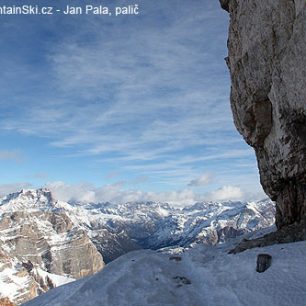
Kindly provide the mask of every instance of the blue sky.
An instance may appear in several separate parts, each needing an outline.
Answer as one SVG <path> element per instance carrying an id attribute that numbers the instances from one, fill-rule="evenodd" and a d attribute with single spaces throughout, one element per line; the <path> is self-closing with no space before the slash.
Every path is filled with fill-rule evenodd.
<path id="1" fill-rule="evenodd" d="M 52 189 L 61 200 L 76 199 L 98 201 L 158 200 L 182 204 L 204 199 L 219 200 L 230 198 L 252 198 L 262 194 L 253 150 L 245 144 L 233 125 L 229 99 L 230 84 L 229 75 L 225 64 L 228 17 L 226 13 L 220 9 L 218 1 L 202 0 L 183 1 L 143 0 L 138 2 L 141 15 L 116 17 L 86 16 L 0 16 L 1 32 L 0 66 L 2 72 L 0 78 L 0 135 L 1 139 L 0 158 L 1 173 L 0 182 L 0 195 L 24 187 L 37 187 L 46 186 Z M 62 7 L 71 2 L 58 0 L 36 2 Z M 134 3 L 126 1 L 103 1 L 110 7 Z M 84 0 L 72 2 L 85 4 Z"/>

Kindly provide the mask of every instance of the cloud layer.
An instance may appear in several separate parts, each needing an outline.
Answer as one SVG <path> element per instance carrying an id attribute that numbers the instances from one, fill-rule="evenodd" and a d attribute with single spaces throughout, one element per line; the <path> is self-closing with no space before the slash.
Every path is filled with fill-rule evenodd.
<path id="1" fill-rule="evenodd" d="M 47 183 L 44 187 L 48 188 L 53 194 L 56 199 L 62 201 L 93 202 L 109 202 L 119 204 L 117 203 L 136 202 L 145 202 L 149 201 L 169 203 L 174 206 L 183 207 L 187 205 L 191 205 L 197 202 L 205 201 L 209 201 L 244 200 L 248 201 L 253 200 L 258 200 L 266 197 L 263 192 L 260 192 L 252 195 L 236 186 L 224 186 L 213 191 L 204 194 L 198 193 L 193 190 L 187 188 L 182 190 L 162 192 L 148 192 L 137 190 L 126 189 L 123 183 L 110 184 L 98 187 L 88 183 L 68 184 L 60 181 Z M 13 184 L 0 185 L 0 198 L 10 193 L 17 192 L 24 188 L 34 188 L 34 186 L 29 183 L 19 183 Z"/>
<path id="2" fill-rule="evenodd" d="M 204 186 L 212 182 L 212 175 L 209 173 L 205 173 L 203 174 L 197 178 L 190 181 L 191 182 L 187 185 L 190 187 L 199 187 Z"/>
<path id="3" fill-rule="evenodd" d="M 229 103 L 229 79 L 227 69 L 223 59 L 226 54 L 227 16 L 219 7 L 218 1 L 204 1 L 196 0 L 185 6 L 179 1 L 140 1 L 142 13 L 139 18 L 74 18 L 53 19 L 47 23 L 38 16 L 25 22 L 21 19 L 13 22 L 6 19 L 1 37 L 0 63 L 2 68 L 0 79 L 0 130 L 5 131 L 7 150 L 0 153 L 4 171 L 21 180 L 35 172 L 46 173 L 45 178 L 33 178 L 33 184 L 43 184 L 46 180 L 71 182 L 86 181 L 90 184 L 108 186 L 104 192 L 119 192 L 118 198 L 153 197 L 157 194 L 163 199 L 171 198 L 176 199 L 195 198 L 193 190 L 204 193 L 216 190 L 222 186 L 239 185 L 243 190 L 246 181 L 258 186 L 258 176 L 253 152 L 243 141 L 234 128 Z M 17 143 L 28 160 L 23 168 L 9 168 L 4 161 L 18 159 Z M 104 175 L 110 172 L 120 173 L 117 179 L 125 182 L 142 191 L 130 192 L 113 185 L 115 179 Z M 91 191 L 79 186 L 84 198 L 100 198 L 98 190 Z M 75 185 L 71 185 L 71 195 L 82 198 Z M 58 185 L 57 193 L 63 188 Z"/>
<path id="4" fill-rule="evenodd" d="M 123 184 L 121 183 L 114 184 L 97 187 L 87 184 L 76 184 L 68 185 L 63 182 L 48 183 L 46 187 L 52 191 L 57 199 L 65 201 L 103 202 L 120 203 L 144 201 L 166 202 L 175 206 L 179 206 L 181 207 L 203 201 L 213 201 L 240 200 L 248 200 L 261 199 L 265 197 L 264 193 L 260 193 L 251 195 L 236 186 L 224 186 L 208 193 L 201 194 L 187 188 L 179 191 L 159 192 L 146 192 L 138 190 L 133 190 L 125 189 Z"/>

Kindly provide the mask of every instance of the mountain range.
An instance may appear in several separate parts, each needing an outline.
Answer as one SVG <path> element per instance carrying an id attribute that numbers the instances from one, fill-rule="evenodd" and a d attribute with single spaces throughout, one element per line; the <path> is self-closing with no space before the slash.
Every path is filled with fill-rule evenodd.
<path id="1" fill-rule="evenodd" d="M 107 264 L 124 254 L 134 250 L 144 249 L 161 250 L 171 250 L 177 252 L 203 244 L 211 245 L 222 244 L 238 237 L 246 237 L 255 231 L 265 228 L 273 227 L 274 222 L 275 208 L 274 204 L 268 199 L 256 202 L 241 202 L 237 201 L 217 202 L 203 202 L 180 208 L 173 207 L 166 203 L 148 202 L 134 202 L 121 204 L 103 203 L 63 202 L 55 199 L 50 191 L 45 188 L 35 190 L 23 190 L 6 196 L 0 200 L 0 297 L 7 298 L 16 304 L 20 304 L 50 289 L 94 273 L 102 269 Z"/>

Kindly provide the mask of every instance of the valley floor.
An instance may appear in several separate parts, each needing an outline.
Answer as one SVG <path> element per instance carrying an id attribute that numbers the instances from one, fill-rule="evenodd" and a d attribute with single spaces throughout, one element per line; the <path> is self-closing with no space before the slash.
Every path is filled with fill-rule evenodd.
<path id="1" fill-rule="evenodd" d="M 23 305 L 26 306 L 142 306 L 150 305 L 159 306 L 175 305 L 180 306 L 240 306 L 244 305 L 261 306 L 294 306 L 305 305 L 306 297 L 306 286 L 305 282 L 306 272 L 306 241 L 288 244 L 281 244 L 263 248 L 256 248 L 234 255 L 227 254 L 230 245 L 212 247 L 201 245 L 177 255 L 167 254 L 144 250 L 131 252 L 110 263 L 100 272 L 94 275 L 49 291 L 41 296 Z M 256 273 L 256 258 L 259 253 L 267 253 L 272 255 L 272 266 L 263 273 Z"/>

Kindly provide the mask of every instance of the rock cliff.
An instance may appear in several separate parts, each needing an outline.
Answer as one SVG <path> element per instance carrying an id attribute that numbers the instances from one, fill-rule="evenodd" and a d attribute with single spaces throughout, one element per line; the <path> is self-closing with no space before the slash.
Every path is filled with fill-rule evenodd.
<path id="1" fill-rule="evenodd" d="M 17 212 L 4 215 L 0 221 L 0 232 L 1 236 L 0 243 L 0 250 L 8 253 L 10 257 L 17 258 L 22 262 L 29 262 L 35 266 L 41 267 L 47 272 L 58 275 L 65 275 L 76 279 L 85 276 L 90 275 L 103 268 L 104 264 L 101 255 L 84 231 L 74 226 L 65 213 L 45 212 Z"/>
<path id="2" fill-rule="evenodd" d="M 306 0 L 220 0 L 221 6 L 230 13 L 230 21 L 228 47 L 229 55 L 226 61 L 230 71 L 232 85 L 231 90 L 231 104 L 235 125 L 247 143 L 255 149 L 260 175 L 261 183 L 265 191 L 277 203 L 276 224 L 278 228 L 300 221 L 306 214 L 306 49 Z"/>
<path id="3" fill-rule="evenodd" d="M 0 201 L 0 298 L 8 298 L 15 303 L 19 304 L 35 297 L 40 294 L 60 285 L 97 272 L 104 267 L 103 258 L 85 231 L 73 223 L 67 212 L 58 209 L 50 191 L 44 189 L 40 189 L 35 191 L 31 190 L 11 194 Z"/>

